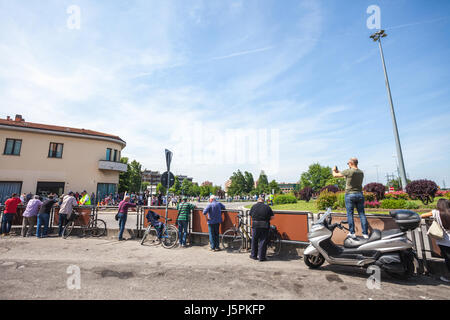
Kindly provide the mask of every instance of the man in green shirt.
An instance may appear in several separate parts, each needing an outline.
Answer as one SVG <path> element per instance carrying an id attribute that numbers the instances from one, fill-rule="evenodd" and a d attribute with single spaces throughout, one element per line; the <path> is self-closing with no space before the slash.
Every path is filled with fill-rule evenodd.
<path id="1" fill-rule="evenodd" d="M 187 202 L 187 197 L 183 197 L 183 202 L 182 202 L 177 205 L 178 215 L 177 221 L 178 221 L 179 236 L 180 244 L 181 247 L 185 248 L 186 246 L 187 230 L 191 211 L 195 209 L 194 205 Z"/>
<path id="2" fill-rule="evenodd" d="M 332 170 L 333 177 L 346 179 L 345 202 L 347 212 L 347 216 L 350 232 L 349 236 L 355 238 L 355 229 L 353 216 L 355 207 L 356 207 L 360 218 L 363 236 L 364 238 L 368 239 L 368 224 L 364 209 L 364 199 L 362 185 L 364 174 L 358 167 L 358 158 L 351 158 L 348 163 L 349 169 L 339 172 L 336 166 Z"/>

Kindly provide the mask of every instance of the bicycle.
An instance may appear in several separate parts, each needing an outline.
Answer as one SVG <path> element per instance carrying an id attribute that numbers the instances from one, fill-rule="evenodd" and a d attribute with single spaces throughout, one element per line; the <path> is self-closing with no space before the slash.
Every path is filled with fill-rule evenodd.
<path id="1" fill-rule="evenodd" d="M 245 247 L 246 242 L 248 245 L 246 249 L 248 251 L 250 250 L 251 238 L 250 234 L 246 231 L 250 226 L 243 221 L 244 216 L 239 214 L 236 218 L 238 219 L 238 226 L 235 224 L 222 235 L 222 247 L 229 252 L 241 252 Z M 267 248 L 267 255 L 272 257 L 278 255 L 281 250 L 281 236 L 277 230 L 276 226 L 272 225 L 269 229 L 268 243 Z"/>
<path id="2" fill-rule="evenodd" d="M 169 218 L 161 217 L 167 221 L 162 224 L 161 238 L 158 237 L 158 233 L 155 227 L 150 224 L 150 222 L 145 232 L 141 241 L 142 246 L 146 241 L 150 241 L 153 244 L 162 244 L 163 247 L 168 249 L 172 248 L 177 244 L 178 238 L 178 228 L 173 225 L 168 225 L 170 224 L 166 223 L 173 220 Z"/>
<path id="3" fill-rule="evenodd" d="M 89 221 L 86 225 L 80 224 L 81 230 L 81 236 L 90 235 L 94 237 L 100 237 L 106 235 L 106 225 L 105 221 L 100 219 L 96 219 L 95 214 L 91 213 Z M 76 222 L 79 218 L 82 215 L 73 209 L 72 215 L 76 217 L 68 222 L 64 228 L 62 235 L 65 240 L 72 232 L 74 228 Z"/>

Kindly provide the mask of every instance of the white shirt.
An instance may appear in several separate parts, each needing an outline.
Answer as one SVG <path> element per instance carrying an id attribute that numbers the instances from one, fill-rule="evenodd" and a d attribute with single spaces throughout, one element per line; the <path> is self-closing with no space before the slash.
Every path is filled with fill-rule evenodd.
<path id="1" fill-rule="evenodd" d="M 433 217 L 438 223 L 443 230 L 444 238 L 441 240 L 436 240 L 436 244 L 445 246 L 450 247 L 450 230 L 446 230 L 443 226 L 440 215 L 440 212 L 437 210 L 432 210 Z"/>

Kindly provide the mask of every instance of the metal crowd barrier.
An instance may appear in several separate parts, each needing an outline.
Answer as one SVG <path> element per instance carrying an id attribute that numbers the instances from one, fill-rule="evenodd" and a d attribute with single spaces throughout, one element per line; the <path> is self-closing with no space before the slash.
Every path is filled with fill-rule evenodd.
<path id="1" fill-rule="evenodd" d="M 282 238 L 282 243 L 301 244 L 309 244 L 307 235 L 313 223 L 317 222 L 324 213 L 314 214 L 310 212 L 286 211 L 274 211 L 274 218 L 270 223 L 276 226 Z M 435 258 L 442 258 L 440 254 L 440 250 L 435 241 L 426 235 L 433 219 L 429 218 L 422 221 L 419 227 L 412 231 L 407 232 L 408 237 L 412 242 L 418 256 L 419 260 L 423 261 L 425 269 L 429 271 L 428 264 L 428 260 Z M 247 226 L 246 231 L 251 235 L 251 219 L 249 213 L 249 209 L 245 210 L 223 210 L 223 221 L 220 228 L 220 234 L 222 234 L 234 225 L 238 223 L 237 217 L 238 213 L 242 215 Z M 208 228 L 206 219 L 203 215 L 203 208 L 196 208 L 190 216 L 188 227 L 188 233 L 195 235 L 208 235 Z M 165 206 L 136 206 L 136 213 L 137 217 L 136 224 L 137 237 L 141 237 L 148 224 L 145 216 L 149 209 L 158 213 L 161 217 L 165 217 Z M 369 224 L 380 230 L 397 228 L 396 224 L 390 216 L 377 214 L 366 214 Z M 78 210 L 90 211 L 97 219 L 99 211 L 111 209 L 117 212 L 119 206 L 107 206 L 103 207 L 91 206 L 74 207 Z M 51 209 L 50 216 L 49 231 L 50 233 L 53 227 L 58 225 L 59 207 L 58 205 Z M 13 221 L 13 226 L 22 226 L 23 214 L 25 206 L 19 204 L 16 216 Z M 343 231 L 337 230 L 333 236 L 333 241 L 338 244 L 343 244 L 343 240 L 345 235 Z M 168 211 L 168 216 L 173 219 L 168 223 L 176 224 L 177 209 L 169 206 Z M 341 213 L 333 213 L 333 220 L 344 220 L 347 214 Z M 360 226 L 359 217 L 355 214 L 355 225 L 357 232 Z M 0 205 L 0 221 L 2 221 L 4 212 L 4 205 Z M 86 219 L 90 218 L 86 214 Z"/>

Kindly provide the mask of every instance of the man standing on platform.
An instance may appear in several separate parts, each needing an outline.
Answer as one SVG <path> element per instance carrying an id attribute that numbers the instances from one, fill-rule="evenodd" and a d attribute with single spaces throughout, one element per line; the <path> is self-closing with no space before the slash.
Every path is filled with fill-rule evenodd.
<path id="1" fill-rule="evenodd" d="M 260 196 L 258 199 L 256 204 L 251 207 L 250 214 L 252 218 L 252 232 L 251 249 L 251 253 L 250 258 L 255 260 L 264 261 L 268 260 L 266 256 L 268 240 L 270 224 L 270 220 L 274 218 L 274 214 L 270 206 L 264 203 L 264 198 Z"/>

